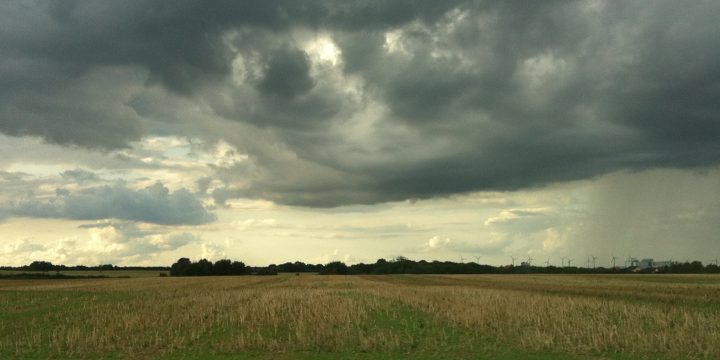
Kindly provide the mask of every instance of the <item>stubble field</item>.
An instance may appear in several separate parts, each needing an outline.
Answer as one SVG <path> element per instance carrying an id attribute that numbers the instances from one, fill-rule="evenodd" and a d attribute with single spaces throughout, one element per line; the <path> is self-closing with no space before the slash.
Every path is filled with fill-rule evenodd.
<path id="1" fill-rule="evenodd" d="M 578 275 L 492 276 L 381 275 L 377 276 L 301 276 L 97 279 L 79 280 L 0 280 L 0 359 L 27 358 L 238 359 L 375 359 L 398 358 L 429 359 L 720 359 L 720 277 L 704 275 Z"/>

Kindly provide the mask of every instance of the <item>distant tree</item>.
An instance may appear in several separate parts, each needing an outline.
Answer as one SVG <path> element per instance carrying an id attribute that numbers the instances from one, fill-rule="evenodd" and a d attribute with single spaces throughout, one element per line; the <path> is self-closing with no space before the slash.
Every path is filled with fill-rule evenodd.
<path id="1" fill-rule="evenodd" d="M 242 262 L 237 261 L 233 261 L 231 265 L 231 274 L 234 275 L 243 275 L 247 274 L 247 269 L 246 265 Z"/>
<path id="2" fill-rule="evenodd" d="M 232 264 L 231 260 L 227 259 L 223 259 L 215 262 L 213 266 L 212 274 L 215 275 L 232 275 Z"/>
<path id="3" fill-rule="evenodd" d="M 329 263 L 325 265 L 323 270 L 322 270 L 321 274 L 326 275 L 344 275 L 348 273 L 348 269 L 347 265 L 342 262 L 338 261 L 334 261 Z"/>
<path id="4" fill-rule="evenodd" d="M 297 260 L 296 262 L 287 262 L 282 264 L 276 265 L 277 272 L 292 272 L 296 273 L 303 272 L 308 272 L 313 271 L 314 266 L 306 264 Z"/>
<path id="5" fill-rule="evenodd" d="M 115 267 L 111 264 L 103 264 L 98 267 L 100 271 L 107 271 L 115 269 L 113 268 Z"/>
<path id="6" fill-rule="evenodd" d="M 707 273 L 720 273 L 720 267 L 716 264 L 708 264 L 707 266 L 706 264 L 705 271 Z"/>
<path id="7" fill-rule="evenodd" d="M 705 269 L 700 261 L 693 261 L 691 262 L 683 262 L 685 263 L 678 262 L 674 263 L 668 268 L 668 272 L 673 273 L 702 273 Z"/>
<path id="8" fill-rule="evenodd" d="M 371 272 L 371 273 L 376 274 L 386 274 L 390 273 L 389 265 L 388 261 L 382 258 L 377 260 Z"/>
<path id="9" fill-rule="evenodd" d="M 33 261 L 32 263 L 27 266 L 28 270 L 35 271 L 44 271 L 42 272 L 50 271 L 54 269 L 54 265 L 50 262 L 46 261 Z"/>
<path id="10" fill-rule="evenodd" d="M 206 259 L 201 259 L 196 263 L 192 265 L 194 275 L 205 276 L 213 275 L 213 263 Z"/>
<path id="11" fill-rule="evenodd" d="M 170 267 L 170 276 L 203 276 L 218 275 L 222 276 L 231 275 L 245 275 L 249 274 L 249 268 L 242 262 L 225 259 L 218 260 L 214 264 L 206 259 L 202 259 L 196 262 L 192 262 L 189 258 L 181 258 Z"/>
<path id="12" fill-rule="evenodd" d="M 192 263 L 189 258 L 180 258 L 177 262 L 171 265 L 170 274 L 172 276 L 189 276 L 189 273 Z"/>
<path id="13" fill-rule="evenodd" d="M 293 263 L 293 272 L 307 272 L 309 271 L 309 267 L 304 263 L 299 261 L 297 261 Z"/>

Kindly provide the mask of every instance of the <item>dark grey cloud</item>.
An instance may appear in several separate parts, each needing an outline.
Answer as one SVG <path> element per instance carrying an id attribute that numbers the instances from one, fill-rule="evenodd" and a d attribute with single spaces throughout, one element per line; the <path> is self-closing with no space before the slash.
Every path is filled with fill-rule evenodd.
<path id="1" fill-rule="evenodd" d="M 0 64 L 0 85 L 4 88 L 0 92 L 0 131 L 11 136 L 38 136 L 51 143 L 64 144 L 74 144 L 92 148 L 115 148 L 126 147 L 129 141 L 139 140 L 143 133 L 141 120 L 134 111 L 123 103 L 132 87 L 133 71 L 128 69 L 108 68 L 98 68 L 90 72 L 75 75 L 64 66 L 50 65 L 46 66 L 36 59 L 1 59 Z M 13 62 L 20 62 L 21 66 L 14 66 Z"/>
<path id="2" fill-rule="evenodd" d="M 667 1 L 653 6 L 626 2 L 592 3 L 545 2 L 536 4 L 509 2 L 468 4 L 463 14 L 450 14 L 435 23 L 403 26 L 395 44 L 401 50 L 389 53 L 382 31 L 338 32 L 335 37 L 342 50 L 346 74 L 363 78 L 367 94 L 392 111 L 375 126 L 377 130 L 370 142 L 384 142 L 380 149 L 359 149 L 368 152 L 362 162 L 351 161 L 358 151 L 338 145 L 333 133 L 300 143 L 293 149 L 302 157 L 347 174 L 343 181 L 318 180 L 326 191 L 311 191 L 312 183 L 291 186 L 276 176 L 257 183 L 249 192 L 287 203 L 320 206 L 432 197 L 479 190 L 513 190 L 563 181 L 587 178 L 614 171 L 669 167 L 687 168 L 716 165 L 720 154 L 720 106 L 710 99 L 718 97 L 719 66 L 715 60 L 720 47 L 710 39 L 720 33 L 720 26 L 708 15 L 720 12 L 719 5 L 707 1 L 688 7 Z M 407 137 L 384 137 L 399 126 Z"/>
<path id="3" fill-rule="evenodd" d="M 243 83 L 223 88 L 220 93 L 204 94 L 203 98 L 210 103 L 216 113 L 231 121 L 240 121 L 262 128 L 272 128 L 278 131 L 290 131 L 294 132 L 307 130 L 320 131 L 328 126 L 346 109 L 352 109 L 352 100 L 342 96 L 333 80 L 312 75 L 309 55 L 296 46 L 286 45 L 291 39 L 286 35 L 269 34 L 263 30 L 258 30 L 237 38 L 234 43 L 240 48 L 239 55 L 244 61 Z M 217 104 L 216 99 L 228 97 L 228 93 L 233 100 L 229 107 Z M 258 51 L 263 55 L 257 56 Z"/>
<path id="4" fill-rule="evenodd" d="M 717 165 L 720 154 L 720 86 L 718 3 L 713 1 L 644 3 L 625 1 L 532 2 L 514 1 L 284 1 L 188 1 L 166 1 L 7 3 L 0 6 L 4 30 L 0 35 L 0 133 L 39 136 L 50 142 L 96 148 L 120 148 L 158 128 L 149 124 L 158 117 L 169 123 L 163 128 L 210 140 L 225 139 L 250 156 L 247 163 L 212 174 L 226 186 L 212 190 L 218 202 L 234 197 L 257 197 L 294 205 L 327 206 L 432 197 L 482 190 L 512 190 L 596 176 L 610 172 L 660 167 L 693 168 Z M 190 126 L 188 119 L 171 126 L 181 110 L 169 111 L 144 97 L 146 88 L 161 89 L 225 120 L 262 134 L 265 143 L 228 132 L 229 125 Z M 308 33 L 330 37 L 342 55 L 337 67 L 316 63 L 301 43 Z"/>
<path id="5" fill-rule="evenodd" d="M 22 217 L 55 218 L 63 218 L 77 220 L 91 220 L 116 219 L 168 225 L 194 225 L 207 223 L 215 220 L 215 215 L 209 212 L 197 198 L 189 191 L 185 189 L 181 189 L 171 192 L 161 184 L 157 183 L 144 189 L 136 190 L 130 189 L 122 185 L 95 187 L 85 189 L 72 193 L 65 191 L 58 192 L 56 198 L 46 199 L 38 199 L 32 198 L 10 202 L 4 205 L 1 211 L 11 216 Z"/>
<path id="6" fill-rule="evenodd" d="M 344 28 L 387 27 L 421 18 L 431 20 L 441 15 L 452 6 L 451 2 L 415 1 L 349 3 L 290 1 L 219 1 L 213 2 L 152 0 L 99 4 L 91 1 L 43 2 L 13 2 L 0 5 L 0 20 L 4 25 L 0 37 L 3 53 L 0 59 L 0 131 L 15 136 L 40 136 L 51 142 L 101 148 L 114 148 L 126 146 L 127 142 L 137 140 L 144 134 L 141 121 L 127 104 L 127 90 L 120 96 L 104 96 L 117 87 L 118 78 L 111 73 L 117 68 L 138 72 L 137 83 L 158 84 L 176 94 L 191 96 L 202 86 L 219 81 L 229 76 L 233 54 L 223 37 L 231 29 L 253 28 L 283 31 L 297 26 L 313 28 Z M 303 69 L 302 59 L 296 52 L 288 52 L 289 57 L 271 55 L 268 71 L 260 88 L 275 94 L 291 94 L 306 89 L 311 82 L 307 76 L 291 81 L 283 78 Z M 100 72 L 106 78 L 96 83 L 88 84 L 87 76 Z"/>
<path id="7" fill-rule="evenodd" d="M 315 85 L 309 73 L 310 69 L 310 65 L 308 57 L 302 50 L 296 49 L 280 49 L 271 55 L 262 79 L 258 85 L 258 90 L 263 94 L 285 98 L 293 98 L 307 92 Z"/>

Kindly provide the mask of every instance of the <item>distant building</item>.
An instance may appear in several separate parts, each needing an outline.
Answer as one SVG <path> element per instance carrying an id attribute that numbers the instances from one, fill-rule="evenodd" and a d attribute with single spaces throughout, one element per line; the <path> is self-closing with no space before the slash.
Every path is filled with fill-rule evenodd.
<path id="1" fill-rule="evenodd" d="M 630 268 L 636 268 L 636 270 L 640 270 L 659 269 L 668 266 L 672 266 L 672 261 L 669 260 L 665 261 L 655 261 L 651 258 L 646 258 L 641 260 L 633 259 L 630 262 Z"/>
<path id="2" fill-rule="evenodd" d="M 637 266 L 642 270 L 653 268 L 655 267 L 654 264 L 654 260 L 651 258 L 645 258 L 647 259 L 642 259 Z"/>

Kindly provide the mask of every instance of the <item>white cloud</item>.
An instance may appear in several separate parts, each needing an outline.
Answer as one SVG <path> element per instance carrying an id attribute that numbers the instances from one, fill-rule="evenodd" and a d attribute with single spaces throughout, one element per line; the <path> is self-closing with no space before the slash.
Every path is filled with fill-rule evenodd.
<path id="1" fill-rule="evenodd" d="M 222 246 L 215 243 L 210 242 L 206 242 L 201 244 L 200 248 L 201 248 L 200 258 L 207 259 L 211 261 L 216 261 L 227 257 L 226 252 L 226 248 Z"/>
<path id="2" fill-rule="evenodd" d="M 83 259 L 76 250 L 77 238 L 66 238 L 60 239 L 50 244 L 46 244 L 38 242 L 31 238 L 24 238 L 15 241 L 4 246 L 1 253 L 4 260 L 4 265 L 16 266 L 25 265 L 33 261 L 39 260 L 50 261 L 57 264 L 71 262 Z"/>
<path id="3" fill-rule="evenodd" d="M 303 47 L 304 50 L 314 62 L 326 62 L 334 66 L 338 65 L 342 61 L 341 56 L 341 51 L 329 36 L 319 36 L 306 42 Z"/>
<path id="4" fill-rule="evenodd" d="M 260 219 L 250 218 L 251 219 L 240 220 L 232 222 L 231 226 L 240 230 L 245 230 L 253 228 L 274 228 L 279 226 L 278 222 L 273 218 L 264 218 Z M 291 226 L 285 225 L 285 229 L 286 228 Z"/>
<path id="5" fill-rule="evenodd" d="M 551 210 L 547 208 L 521 208 L 519 209 L 513 209 L 503 210 L 496 215 L 497 216 L 488 217 L 484 224 L 487 226 L 502 224 L 512 222 L 521 219 L 526 219 L 545 215 Z"/>
<path id="6" fill-rule="evenodd" d="M 159 228 L 151 230 L 141 228 L 129 223 L 98 222 L 94 224 L 82 225 L 87 231 L 87 236 L 76 236 L 45 242 L 29 238 L 19 239 L 0 248 L 1 258 L 11 260 L 2 264 L 16 266 L 26 264 L 38 260 L 50 261 L 56 264 L 62 264 L 71 265 L 75 264 L 92 265 L 107 263 L 122 265 L 142 264 L 164 256 L 189 244 L 198 243 L 202 240 L 195 234 L 184 232 L 168 232 Z M 153 265 L 159 264 L 154 261 Z"/>
<path id="7" fill-rule="evenodd" d="M 450 238 L 444 236 L 438 235 L 436 235 L 429 239 L 427 245 L 429 248 L 434 249 L 445 247 L 450 244 L 451 240 Z"/>
<path id="8" fill-rule="evenodd" d="M 348 264 L 352 264 L 362 262 L 367 262 L 368 260 L 354 256 L 349 253 L 342 252 L 338 249 L 335 249 L 331 252 L 310 257 L 304 261 L 307 263 L 318 264 L 326 264 L 330 262 L 336 261 L 340 261 Z"/>

